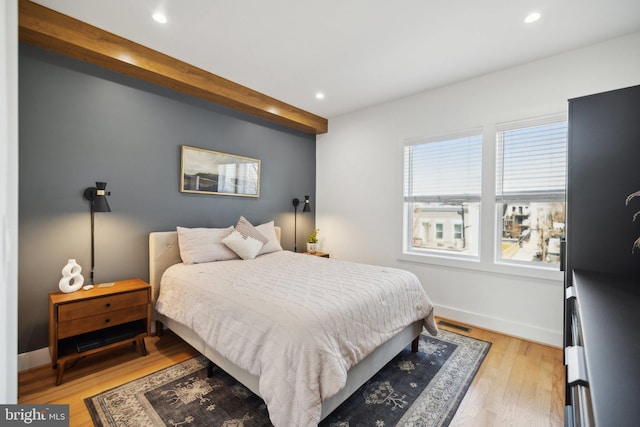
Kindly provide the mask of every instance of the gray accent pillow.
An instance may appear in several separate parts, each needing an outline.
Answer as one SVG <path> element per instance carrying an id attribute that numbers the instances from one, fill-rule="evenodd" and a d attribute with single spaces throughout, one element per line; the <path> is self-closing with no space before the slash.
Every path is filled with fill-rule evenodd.
<path id="1" fill-rule="evenodd" d="M 242 216 L 241 216 L 236 226 L 235 230 L 242 235 L 245 239 L 250 237 L 259 241 L 264 245 L 270 240 L 261 233 L 247 220 Z"/>

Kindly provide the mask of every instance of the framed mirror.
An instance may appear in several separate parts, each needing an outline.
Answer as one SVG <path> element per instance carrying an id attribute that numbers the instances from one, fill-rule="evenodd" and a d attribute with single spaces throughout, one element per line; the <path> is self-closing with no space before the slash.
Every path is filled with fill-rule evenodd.
<path id="1" fill-rule="evenodd" d="M 180 191 L 187 193 L 228 195 L 251 197 L 259 197 L 260 187 L 260 160 L 236 155 L 183 145 L 181 155 Z"/>

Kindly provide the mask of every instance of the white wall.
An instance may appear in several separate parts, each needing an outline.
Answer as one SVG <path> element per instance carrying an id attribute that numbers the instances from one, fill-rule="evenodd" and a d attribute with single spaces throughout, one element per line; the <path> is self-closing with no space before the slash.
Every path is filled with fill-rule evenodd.
<path id="1" fill-rule="evenodd" d="M 482 235 L 483 261 L 478 269 L 401 261 L 402 142 L 405 137 L 438 135 L 479 126 L 483 127 L 486 139 L 492 139 L 495 123 L 541 116 L 566 111 L 569 98 L 640 84 L 640 33 L 624 37 L 476 78 L 330 119 L 329 132 L 317 138 L 317 226 L 320 230 L 320 250 L 331 253 L 332 257 L 405 268 L 417 274 L 434 302 L 437 315 L 560 347 L 562 340 L 562 275 L 558 273 L 541 278 L 512 274 L 510 270 L 491 268 L 493 220 L 482 223 L 488 232 Z M 494 182 L 492 171 L 495 162 L 491 155 L 484 155 L 483 189 L 491 189 Z M 483 203 L 483 209 L 493 210 L 493 203 Z M 484 153 L 493 154 L 493 148 L 489 145 Z"/>
<path id="2" fill-rule="evenodd" d="M 17 0 L 9 0 L 0 6 L 0 52 L 4 52 L 0 57 L 0 299 L 3 307 L 0 312 L 0 403 L 17 403 L 17 397 L 17 240 L 18 172 L 17 101 Z"/>

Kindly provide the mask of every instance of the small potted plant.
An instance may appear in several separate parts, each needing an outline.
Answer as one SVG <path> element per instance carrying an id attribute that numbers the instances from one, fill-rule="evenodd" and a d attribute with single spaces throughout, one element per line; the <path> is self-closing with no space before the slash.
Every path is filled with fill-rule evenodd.
<path id="1" fill-rule="evenodd" d="M 317 251 L 317 244 L 318 240 L 317 235 L 319 229 L 315 228 L 311 234 L 309 236 L 307 240 L 307 252 L 312 253 L 316 253 Z"/>

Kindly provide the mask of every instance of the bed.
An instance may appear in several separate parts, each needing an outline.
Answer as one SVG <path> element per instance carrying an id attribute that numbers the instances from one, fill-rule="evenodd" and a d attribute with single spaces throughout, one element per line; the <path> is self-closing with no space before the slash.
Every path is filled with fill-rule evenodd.
<path id="1" fill-rule="evenodd" d="M 239 259 L 188 265 L 182 263 L 177 232 L 152 232 L 149 239 L 150 261 L 150 282 L 153 288 L 154 316 L 157 331 L 161 332 L 163 326 L 170 329 L 210 360 L 266 401 L 272 423 L 277 426 L 301 425 L 315 425 L 336 408 L 398 353 L 409 344 L 417 352 L 419 335 L 424 328 L 434 335 L 438 332 L 433 315 L 433 307 L 425 294 L 420 296 L 420 318 L 407 321 L 400 327 L 396 325 L 383 333 L 354 333 L 346 322 L 359 318 L 357 331 L 370 327 L 361 314 L 341 314 L 331 321 L 340 325 L 338 335 L 349 337 L 347 341 L 357 342 L 352 350 L 339 347 L 334 351 L 308 350 L 320 340 L 325 345 L 325 338 L 319 339 L 326 327 L 316 320 L 330 310 L 320 309 L 327 301 L 306 305 L 312 296 L 306 296 L 292 308 L 282 301 L 299 292 L 314 292 L 321 299 L 334 291 L 317 291 L 319 282 L 350 269 L 350 273 L 337 281 L 349 282 L 354 277 L 363 277 L 370 273 L 373 281 L 380 277 L 392 276 L 394 280 L 404 280 L 404 276 L 417 280 L 412 274 L 401 270 L 371 266 L 283 251 L 264 254 L 250 260 Z M 196 289 L 212 287 L 206 284 L 195 284 L 205 275 L 223 281 L 214 288 L 232 290 L 232 297 L 228 293 L 217 295 L 207 302 L 207 296 L 195 295 Z M 280 323 L 287 323 L 301 329 L 296 339 L 293 333 L 279 331 Z M 370 309 L 369 313 L 388 312 L 391 298 L 384 297 L 379 309 Z M 382 340 L 371 351 L 359 345 L 363 340 Z M 273 325 L 265 321 L 266 306 L 275 307 Z M 180 299 L 190 308 L 170 309 L 168 304 Z M 234 304 L 241 304 L 244 311 L 220 315 Z M 260 291 L 251 290 L 248 286 L 256 277 L 260 277 Z M 241 343 L 239 348 L 231 349 L 230 337 Z M 311 281 L 310 291 L 303 291 L 302 282 Z M 238 321 L 248 324 L 247 330 L 239 330 Z M 300 374 L 288 367 L 300 363 Z M 280 228 L 273 227 L 279 246 Z M 385 314 L 390 320 L 406 315 Z M 302 386 L 297 385 L 299 375 L 304 375 Z M 314 319 L 308 324 L 303 323 L 308 315 Z M 332 353 L 340 353 L 347 360 L 339 359 Z M 233 302 L 235 294 L 242 295 L 241 300 Z M 319 378 L 310 382 L 309 377 L 317 374 Z M 281 376 L 274 387 L 268 384 Z M 284 361 L 296 354 L 296 361 Z M 298 354 L 308 354 L 311 362 Z M 301 349 L 292 348 L 299 340 Z M 278 299 L 269 299 L 272 291 Z M 282 350 L 282 358 L 273 354 Z M 257 328 L 259 337 L 251 336 Z M 205 312 L 198 308 L 207 304 Z M 161 283 L 164 294 L 160 297 Z M 289 284 L 289 276 L 295 281 Z M 328 346 L 337 345 L 331 341 Z"/>

